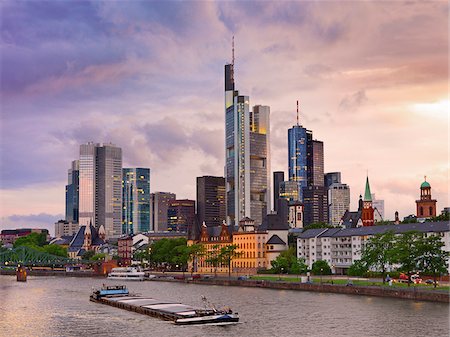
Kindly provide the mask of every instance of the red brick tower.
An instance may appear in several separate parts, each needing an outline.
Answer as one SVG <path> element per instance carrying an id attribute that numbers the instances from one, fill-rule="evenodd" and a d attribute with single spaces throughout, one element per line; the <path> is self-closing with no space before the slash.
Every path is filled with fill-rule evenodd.
<path id="1" fill-rule="evenodd" d="M 372 199 L 371 195 L 369 181 L 367 176 L 366 181 L 365 193 L 364 196 L 363 205 L 361 219 L 362 217 L 363 226 L 370 226 L 374 225 L 374 210 L 372 206 Z"/>
<path id="2" fill-rule="evenodd" d="M 437 201 L 431 198 L 431 188 L 430 184 L 426 180 L 426 175 L 425 177 L 425 181 L 421 184 L 420 189 L 421 194 L 420 195 L 420 200 L 416 200 L 416 204 L 417 212 L 416 211 L 417 218 L 428 218 L 436 216 L 436 205 Z"/>

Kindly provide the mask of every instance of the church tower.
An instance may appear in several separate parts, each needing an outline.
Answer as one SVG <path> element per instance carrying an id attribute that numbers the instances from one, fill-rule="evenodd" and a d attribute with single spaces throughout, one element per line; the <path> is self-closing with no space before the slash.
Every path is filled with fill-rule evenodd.
<path id="1" fill-rule="evenodd" d="M 416 204 L 417 212 L 416 211 L 417 218 L 428 218 L 436 216 L 436 205 L 437 201 L 431 198 L 431 188 L 430 184 L 426 180 L 426 175 L 424 181 L 420 187 L 420 200 L 416 200 Z"/>
<path id="2" fill-rule="evenodd" d="M 372 198 L 370 190 L 369 180 L 367 175 L 366 182 L 365 192 L 364 196 L 363 205 L 361 219 L 362 217 L 363 226 L 370 226 L 374 225 L 374 210 L 372 206 Z"/>

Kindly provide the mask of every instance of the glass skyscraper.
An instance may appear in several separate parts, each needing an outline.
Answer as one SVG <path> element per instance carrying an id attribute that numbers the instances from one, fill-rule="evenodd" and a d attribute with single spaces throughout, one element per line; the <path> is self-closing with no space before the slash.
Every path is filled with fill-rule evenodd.
<path id="1" fill-rule="evenodd" d="M 130 234 L 132 235 L 141 232 L 148 232 L 150 229 L 150 168 L 123 168 L 122 193 L 123 197 L 122 218 L 122 234 Z"/>
<path id="2" fill-rule="evenodd" d="M 102 224 L 105 229 L 107 238 L 116 237 L 120 235 L 122 230 L 122 149 L 112 144 L 101 144 L 89 142 L 80 146 L 79 172 L 79 221 L 80 225 L 87 225 L 91 222 L 98 229 Z"/>
<path id="3" fill-rule="evenodd" d="M 65 218 L 66 221 L 74 223 L 78 223 L 79 219 L 79 162 L 80 161 L 76 160 L 72 162 L 71 168 L 68 171 L 68 185 L 66 185 L 66 201 L 65 206 L 66 211 Z"/>
<path id="4" fill-rule="evenodd" d="M 270 208 L 270 149 L 269 145 L 270 131 L 270 125 L 269 121 L 270 107 L 257 105 L 250 112 L 249 103 L 249 97 L 240 95 L 235 89 L 234 80 L 234 64 L 226 64 L 225 70 L 225 164 L 226 195 L 227 213 L 227 222 L 233 225 L 245 217 L 252 218 L 257 223 L 262 223 L 262 219 Z"/>
<path id="5" fill-rule="evenodd" d="M 298 200 L 303 202 L 303 188 L 307 187 L 308 181 L 308 143 L 312 141 L 312 131 L 308 130 L 300 125 L 297 124 L 288 130 L 288 173 L 290 181 L 296 181 L 298 184 Z"/>

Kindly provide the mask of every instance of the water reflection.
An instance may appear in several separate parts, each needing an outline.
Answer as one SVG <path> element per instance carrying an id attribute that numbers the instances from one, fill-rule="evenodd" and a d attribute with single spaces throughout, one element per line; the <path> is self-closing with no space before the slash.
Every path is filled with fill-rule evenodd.
<path id="1" fill-rule="evenodd" d="M 167 322 L 111 307 L 89 302 L 88 297 L 92 286 L 98 287 L 104 282 L 114 284 L 102 279 L 72 278 L 44 278 L 30 277 L 27 283 L 17 283 L 13 277 L 0 276 L 0 336 L 122 336 L 126 335 L 141 336 L 259 336 L 407 336 L 447 336 L 449 332 L 449 306 L 445 304 L 421 302 L 383 298 L 251 288 L 207 286 L 159 282 L 128 283 L 130 290 L 146 296 L 151 296 L 161 299 L 176 300 L 183 303 L 201 306 L 201 295 L 206 296 L 210 302 L 220 305 L 229 305 L 240 314 L 242 324 L 222 327 L 216 326 L 191 326 L 179 327 Z"/>

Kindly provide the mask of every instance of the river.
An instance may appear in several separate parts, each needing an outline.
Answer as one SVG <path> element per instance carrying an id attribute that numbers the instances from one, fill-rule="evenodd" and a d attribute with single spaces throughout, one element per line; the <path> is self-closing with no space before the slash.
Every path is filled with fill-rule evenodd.
<path id="1" fill-rule="evenodd" d="M 235 325 L 221 326 L 176 326 L 169 322 L 116 308 L 90 302 L 88 298 L 93 286 L 100 287 L 102 283 L 113 284 L 113 282 L 95 278 L 47 277 L 28 277 L 28 283 L 18 283 L 13 276 L 0 276 L 0 336 L 37 336 L 78 336 L 180 336 L 184 337 L 217 336 L 242 336 L 246 337 L 295 336 L 389 336 L 398 337 L 449 336 L 449 305 L 445 304 L 385 298 L 322 293 L 252 288 L 211 286 L 170 282 L 127 282 L 129 289 L 144 296 L 177 301 L 185 304 L 201 306 L 201 295 L 206 296 L 209 301 L 219 306 L 229 306 L 240 314 L 241 322 Z"/>

